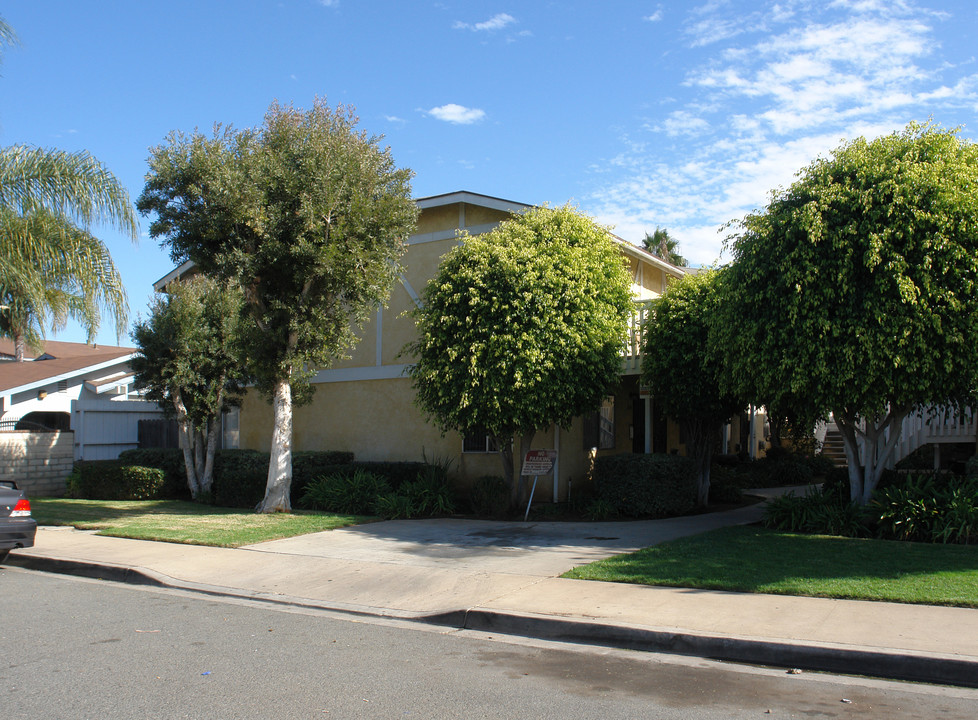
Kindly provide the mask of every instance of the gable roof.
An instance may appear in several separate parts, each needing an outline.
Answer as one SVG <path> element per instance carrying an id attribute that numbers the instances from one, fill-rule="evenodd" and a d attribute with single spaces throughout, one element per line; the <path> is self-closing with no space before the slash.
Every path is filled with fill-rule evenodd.
<path id="1" fill-rule="evenodd" d="M 25 356 L 33 359 L 24 362 L 0 361 L 0 395 L 9 395 L 70 378 L 113 365 L 129 359 L 137 352 L 135 348 L 90 345 L 79 343 L 49 341 L 44 343 L 40 351 L 35 354 L 26 351 Z M 0 357 L 14 355 L 14 343 L 7 339 L 0 339 Z"/>
<path id="2" fill-rule="evenodd" d="M 415 199 L 418 208 L 422 210 L 460 203 L 476 205 L 515 214 L 533 207 L 533 205 L 468 191 L 456 191 L 452 192 Z M 662 269 L 671 275 L 678 276 L 685 275 L 686 269 L 677 267 L 640 247 L 611 233 L 613 238 L 625 253 Z M 171 282 L 193 271 L 195 266 L 193 261 L 188 260 L 152 284 L 155 291 L 161 291 Z"/>

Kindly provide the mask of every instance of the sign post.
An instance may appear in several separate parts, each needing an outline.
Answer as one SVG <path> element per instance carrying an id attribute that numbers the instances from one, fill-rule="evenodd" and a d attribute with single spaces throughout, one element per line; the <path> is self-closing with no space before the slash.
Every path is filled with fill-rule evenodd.
<path id="1" fill-rule="evenodd" d="M 521 472 L 521 476 L 534 476 L 534 479 L 529 500 L 524 517 L 524 521 L 528 520 L 528 515 L 530 510 L 538 479 L 540 475 L 547 475 L 552 473 L 557 454 L 557 450 L 530 450 L 525 455 Z"/>

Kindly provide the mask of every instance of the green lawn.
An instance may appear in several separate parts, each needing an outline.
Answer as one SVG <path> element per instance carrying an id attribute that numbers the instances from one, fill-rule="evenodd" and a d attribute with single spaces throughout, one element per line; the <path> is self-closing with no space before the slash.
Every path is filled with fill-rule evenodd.
<path id="1" fill-rule="evenodd" d="M 693 588 L 971 607 L 978 607 L 978 546 L 942 545 L 804 535 L 780 533 L 753 526 L 727 528 L 677 540 L 576 568 L 563 576 L 570 578 Z"/>
<path id="2" fill-rule="evenodd" d="M 104 535 L 129 538 L 224 547 L 233 547 L 337 528 L 371 520 L 365 517 L 318 513 L 264 514 L 181 501 L 105 501 L 39 498 L 31 498 L 32 515 L 39 525 L 67 525 L 82 529 L 93 529 Z"/>

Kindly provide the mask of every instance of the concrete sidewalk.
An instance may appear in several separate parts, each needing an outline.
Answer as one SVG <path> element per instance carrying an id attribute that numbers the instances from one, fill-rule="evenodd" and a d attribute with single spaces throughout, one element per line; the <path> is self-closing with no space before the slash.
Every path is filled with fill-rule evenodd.
<path id="1" fill-rule="evenodd" d="M 619 523 L 516 523 L 458 520 L 390 521 L 230 549 L 109 538 L 67 528 L 39 528 L 35 547 L 11 552 L 8 565 L 361 614 L 403 618 L 492 632 L 688 654 L 735 661 L 978 687 L 978 610 L 968 609 L 663 588 L 563 579 L 557 576 L 574 566 L 712 528 L 755 521 L 761 510 L 756 506 L 729 512 L 666 520 Z"/>

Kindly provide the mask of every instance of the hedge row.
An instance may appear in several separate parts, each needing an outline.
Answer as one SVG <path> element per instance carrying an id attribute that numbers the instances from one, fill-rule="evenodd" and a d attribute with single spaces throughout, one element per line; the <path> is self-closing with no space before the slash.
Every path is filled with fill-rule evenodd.
<path id="1" fill-rule="evenodd" d="M 118 460 L 101 460 L 99 461 L 81 461 L 75 464 L 73 472 L 68 479 L 68 494 L 74 497 L 98 500 L 147 500 L 161 497 L 166 478 L 164 471 L 158 468 L 134 466 Z"/>
<path id="2" fill-rule="evenodd" d="M 596 458 L 594 468 L 595 492 L 598 499 L 617 515 L 627 517 L 660 518 L 681 515 L 693 509 L 696 502 L 696 478 L 694 464 L 686 457 L 662 454 L 622 454 Z"/>

